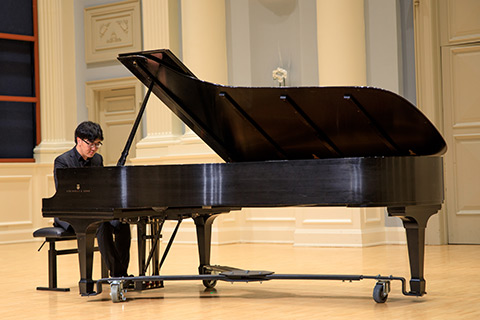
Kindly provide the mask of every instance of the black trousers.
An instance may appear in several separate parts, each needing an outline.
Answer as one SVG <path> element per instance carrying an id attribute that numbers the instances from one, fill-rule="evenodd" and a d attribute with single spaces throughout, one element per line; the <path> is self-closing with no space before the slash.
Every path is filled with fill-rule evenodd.
<path id="1" fill-rule="evenodd" d="M 121 222 L 117 220 L 112 220 L 114 221 L 105 222 L 100 225 L 97 230 L 97 239 L 100 252 L 101 252 L 102 258 L 110 271 L 110 276 L 117 277 L 128 276 L 127 271 L 130 257 L 129 252 L 130 254 L 131 233 L 129 224 Z"/>

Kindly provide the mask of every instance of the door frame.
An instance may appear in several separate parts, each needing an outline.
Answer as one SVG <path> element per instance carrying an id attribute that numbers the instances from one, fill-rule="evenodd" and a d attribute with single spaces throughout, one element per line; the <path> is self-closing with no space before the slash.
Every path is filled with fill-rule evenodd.
<path id="1" fill-rule="evenodd" d="M 440 2 L 437 0 L 414 0 L 414 23 L 415 45 L 416 80 L 417 102 L 418 108 L 427 116 L 440 132 L 444 135 L 444 123 L 441 73 L 442 74 L 441 56 L 440 25 Z M 446 198 L 441 210 L 429 220 L 426 232 L 426 244 L 448 244 L 446 204 L 450 201 L 451 195 L 445 193 Z"/>
<path id="2" fill-rule="evenodd" d="M 143 99 L 143 86 L 139 80 L 135 77 L 125 77 L 123 78 L 118 78 L 102 80 L 90 81 L 86 82 L 86 105 L 88 113 L 88 120 L 99 123 L 100 119 L 100 92 L 119 89 L 134 89 L 135 113 L 135 117 L 138 113 Z M 140 132 L 140 138 L 144 135 Z"/>

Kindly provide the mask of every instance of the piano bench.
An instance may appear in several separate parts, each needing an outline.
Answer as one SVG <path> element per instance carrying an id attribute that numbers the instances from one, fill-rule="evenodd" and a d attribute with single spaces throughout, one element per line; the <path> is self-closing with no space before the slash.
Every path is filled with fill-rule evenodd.
<path id="1" fill-rule="evenodd" d="M 38 250 L 39 252 L 47 242 L 49 243 L 48 260 L 48 280 L 49 284 L 48 287 L 37 287 L 36 290 L 61 291 L 70 291 L 70 288 L 61 288 L 57 287 L 57 256 L 69 254 L 78 254 L 78 248 L 56 250 L 56 242 L 63 241 L 76 240 L 76 236 L 73 232 L 57 227 L 45 227 L 37 230 L 32 234 L 36 238 L 46 238 Z M 108 278 L 108 269 L 101 258 L 102 278 Z M 94 247 L 94 251 L 99 251 L 98 247 Z"/>

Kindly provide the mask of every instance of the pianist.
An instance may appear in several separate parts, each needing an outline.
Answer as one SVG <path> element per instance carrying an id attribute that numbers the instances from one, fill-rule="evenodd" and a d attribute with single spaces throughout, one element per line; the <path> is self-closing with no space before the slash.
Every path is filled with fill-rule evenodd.
<path id="1" fill-rule="evenodd" d="M 90 121 L 86 121 L 79 124 L 75 131 L 75 141 L 76 145 L 70 150 L 57 157 L 54 163 L 54 178 L 56 188 L 58 184 L 56 174 L 56 168 L 62 168 L 82 167 L 95 166 L 103 166 L 103 158 L 97 152 L 102 144 L 103 138 L 103 132 L 99 124 Z M 108 222 L 104 222 L 98 227 L 97 234 L 97 240 L 101 254 L 109 270 L 112 277 L 117 277 L 128 276 L 127 272 L 129 261 L 129 256 L 131 237 L 129 225 L 116 220 Z M 68 223 L 55 218 L 54 225 L 58 227 L 62 227 L 66 230 L 74 231 Z"/>

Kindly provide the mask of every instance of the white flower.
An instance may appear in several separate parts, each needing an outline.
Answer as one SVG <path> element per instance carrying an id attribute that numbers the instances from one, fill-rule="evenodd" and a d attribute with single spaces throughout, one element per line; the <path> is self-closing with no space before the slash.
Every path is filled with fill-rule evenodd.
<path id="1" fill-rule="evenodd" d="M 276 80 L 280 83 L 278 84 L 285 84 L 285 80 L 287 77 L 287 72 L 285 69 L 278 67 L 276 68 L 278 69 L 273 70 L 272 75 L 274 80 Z"/>

